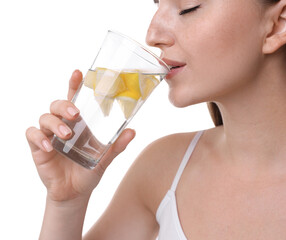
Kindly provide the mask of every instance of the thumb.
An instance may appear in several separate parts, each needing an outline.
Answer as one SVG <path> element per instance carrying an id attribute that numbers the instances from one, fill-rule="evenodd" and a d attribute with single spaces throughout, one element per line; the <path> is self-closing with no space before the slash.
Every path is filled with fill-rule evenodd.
<path id="1" fill-rule="evenodd" d="M 112 153 L 114 156 L 115 157 L 120 153 L 125 150 L 127 146 L 134 138 L 136 134 L 135 130 L 131 129 L 125 129 L 120 135 L 118 138 L 111 147 Z"/>
<path id="2" fill-rule="evenodd" d="M 131 129 L 125 129 L 120 135 L 118 138 L 112 145 L 108 150 L 104 157 L 100 161 L 98 164 L 101 168 L 105 170 L 109 165 L 115 157 L 125 150 L 127 146 L 134 138 L 136 134 L 135 130 Z"/>
<path id="3" fill-rule="evenodd" d="M 82 71 L 76 70 L 75 70 L 72 75 L 69 81 L 68 98 L 68 100 L 71 100 L 79 87 L 81 82 L 83 78 L 83 76 L 81 72 Z"/>

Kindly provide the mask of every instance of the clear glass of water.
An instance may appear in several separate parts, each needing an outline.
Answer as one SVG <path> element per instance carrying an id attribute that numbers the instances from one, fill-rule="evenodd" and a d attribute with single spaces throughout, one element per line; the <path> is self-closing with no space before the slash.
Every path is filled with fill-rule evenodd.
<path id="1" fill-rule="evenodd" d="M 162 80 L 169 71 L 167 64 L 163 62 L 160 58 L 135 41 L 119 33 L 109 30 L 98 54 L 89 70 L 86 74 L 72 101 L 80 111 L 80 116 L 74 121 L 63 120 L 73 131 L 72 137 L 68 140 L 64 140 L 54 136 L 52 142 L 54 149 L 84 167 L 89 169 L 93 169 L 104 155 L 111 145 L 117 138 L 147 99 L 155 88 Z"/>

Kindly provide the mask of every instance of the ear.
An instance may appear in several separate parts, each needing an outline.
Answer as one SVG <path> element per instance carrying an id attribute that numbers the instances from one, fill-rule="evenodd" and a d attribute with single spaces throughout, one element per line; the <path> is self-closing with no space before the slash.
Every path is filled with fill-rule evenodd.
<path id="1" fill-rule="evenodd" d="M 263 44 L 263 53 L 268 54 L 274 53 L 276 51 L 281 47 L 286 44 L 286 0 L 281 0 L 280 2 L 271 7 L 270 13 L 271 17 L 269 19 L 270 23 L 269 26 L 271 26 Z"/>

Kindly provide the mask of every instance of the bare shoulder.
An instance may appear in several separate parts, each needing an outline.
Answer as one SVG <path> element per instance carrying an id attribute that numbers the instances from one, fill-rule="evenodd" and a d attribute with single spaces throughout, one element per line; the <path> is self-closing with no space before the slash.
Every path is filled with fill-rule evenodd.
<path id="1" fill-rule="evenodd" d="M 124 193 L 126 200 L 130 202 L 136 198 L 136 203 L 146 207 L 154 216 L 158 207 L 164 196 L 170 188 L 185 153 L 189 145 L 197 133 L 198 132 L 189 132 L 187 133 L 179 133 L 168 135 L 156 140 L 148 145 L 139 155 L 131 166 L 121 183 L 117 192 L 118 193 Z M 205 131 L 202 139 L 199 144 L 200 149 L 206 150 L 210 145 L 217 134 L 217 128 L 213 128 Z"/>
<path id="2" fill-rule="evenodd" d="M 196 133 L 182 133 L 174 134 L 160 138 L 147 146 L 139 155 L 130 168 L 119 186 L 110 204 L 101 217 L 86 235 L 85 239 L 93 239 L 95 235 L 99 239 L 155 239 L 158 232 L 158 224 L 156 221 L 156 216 L 157 208 L 170 187 L 184 155 L 189 145 Z M 113 228 L 113 232 L 108 230 Z M 120 238 L 117 236 L 123 236 Z"/>
<path id="3" fill-rule="evenodd" d="M 143 199 L 145 205 L 149 207 L 152 212 L 155 213 L 162 199 L 170 187 L 184 155 L 190 143 L 197 132 L 191 132 L 189 133 L 177 133 L 163 137 L 151 143 L 143 150 L 129 170 L 131 181 L 137 185 L 140 190 L 141 191 L 137 193 L 141 199 Z"/>

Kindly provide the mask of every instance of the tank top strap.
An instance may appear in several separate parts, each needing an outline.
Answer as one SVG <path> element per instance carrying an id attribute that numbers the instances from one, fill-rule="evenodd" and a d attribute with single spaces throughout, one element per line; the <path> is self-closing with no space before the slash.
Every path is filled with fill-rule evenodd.
<path id="1" fill-rule="evenodd" d="M 188 147 L 184 156 L 177 172 L 173 181 L 171 188 L 172 191 L 175 192 L 179 181 L 184 170 L 195 148 L 201 136 L 204 131 L 198 131 Z"/>

